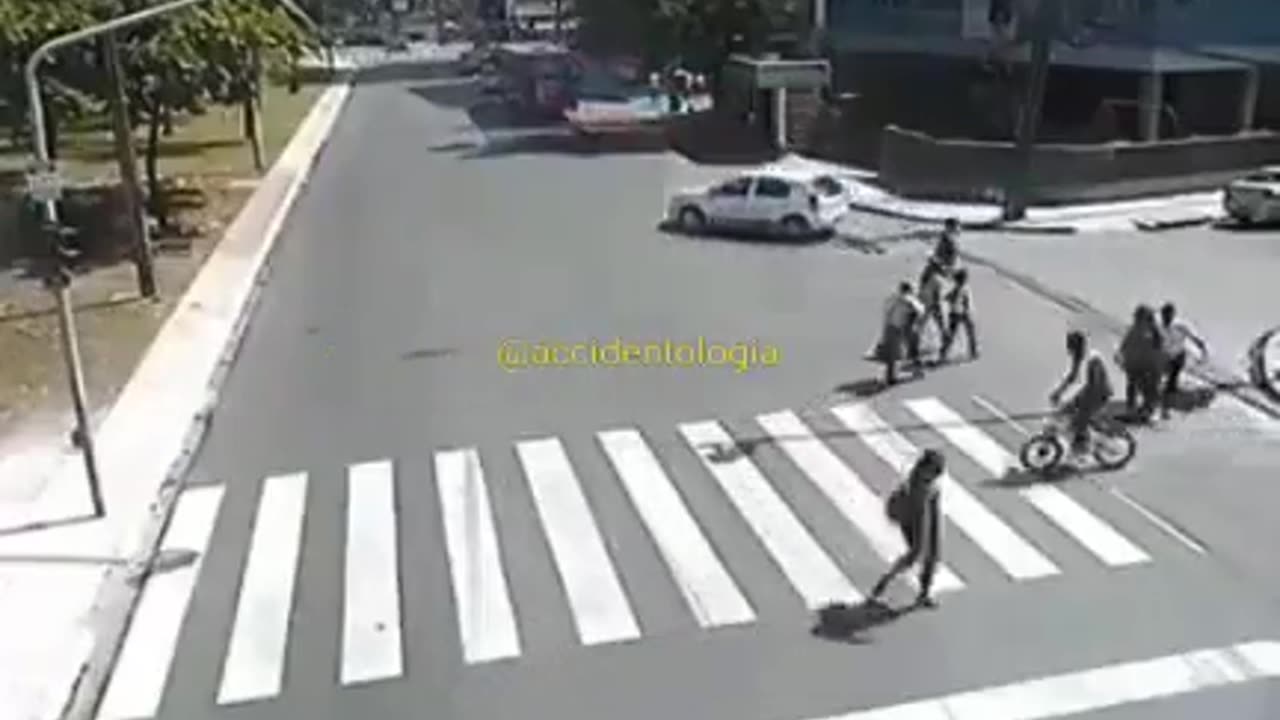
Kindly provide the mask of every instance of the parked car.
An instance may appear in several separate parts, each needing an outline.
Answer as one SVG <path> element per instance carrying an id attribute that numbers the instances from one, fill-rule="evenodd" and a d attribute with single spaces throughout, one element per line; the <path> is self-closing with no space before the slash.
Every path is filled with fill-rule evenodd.
<path id="1" fill-rule="evenodd" d="M 1225 212 L 1234 219 L 1245 224 L 1260 224 L 1280 221 L 1280 165 L 1264 168 L 1229 183 L 1224 190 L 1223 203 Z"/>
<path id="2" fill-rule="evenodd" d="M 779 171 L 743 173 L 709 187 L 686 190 L 676 194 L 668 201 L 667 220 L 686 232 L 697 233 L 710 229 L 761 231 L 771 234 L 779 232 L 790 238 L 800 238 L 833 232 L 838 221 L 849 211 L 849 197 L 847 189 L 830 175 L 809 175 Z"/>

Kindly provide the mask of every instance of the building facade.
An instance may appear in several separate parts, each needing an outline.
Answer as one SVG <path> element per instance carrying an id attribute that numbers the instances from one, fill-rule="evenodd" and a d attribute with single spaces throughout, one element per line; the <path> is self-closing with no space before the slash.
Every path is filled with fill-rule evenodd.
<path id="1" fill-rule="evenodd" d="M 1007 77 L 1025 70 L 1029 52 L 1029 25 L 1037 2 L 1056 1 L 1055 40 L 1046 110 L 1047 132 L 1096 141 L 1112 136 L 1151 140 L 1174 135 L 1226 133 L 1255 127 L 1260 119 L 1280 125 L 1280 0 L 815 0 L 824 4 L 819 27 L 824 46 L 833 62 L 838 90 L 861 97 L 864 108 L 884 121 L 944 134 L 1005 135 L 1015 122 L 1019 99 Z M 1118 122 L 1129 130 L 1112 128 Z"/>

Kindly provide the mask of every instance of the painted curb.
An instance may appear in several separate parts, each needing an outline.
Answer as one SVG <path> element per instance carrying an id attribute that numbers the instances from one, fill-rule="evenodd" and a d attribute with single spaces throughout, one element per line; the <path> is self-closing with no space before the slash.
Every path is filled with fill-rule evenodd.
<path id="1" fill-rule="evenodd" d="M 265 248 L 249 289 L 211 375 L 204 402 L 192 419 L 178 455 L 170 465 L 149 510 L 143 535 L 142 550 L 119 570 L 107 573 L 100 585 L 92 606 L 93 626 L 99 628 L 86 661 L 82 664 L 68 692 L 59 719 L 64 720 L 92 720 L 129 627 L 144 582 L 158 552 L 161 540 L 170 520 L 185 477 L 211 426 L 216 406 L 230 369 L 243 343 L 271 272 L 272 262 L 283 228 L 294 206 L 309 185 L 310 175 L 327 149 L 330 137 L 352 94 L 354 77 L 344 76 L 332 84 L 341 94 L 319 142 L 287 187 L 263 230 Z"/>
<path id="2" fill-rule="evenodd" d="M 1024 288 L 1028 291 L 1058 305 L 1071 312 L 1088 316 L 1102 325 L 1113 334 L 1122 336 L 1125 330 L 1126 323 L 1102 311 L 1085 300 L 1051 288 L 1032 277 L 1012 269 L 998 262 L 962 249 L 959 254 L 962 259 L 974 265 L 984 267 Z M 1280 394 L 1273 401 L 1262 388 L 1240 385 L 1238 374 L 1216 365 L 1187 366 L 1185 373 L 1209 386 L 1226 393 L 1254 409 L 1272 418 L 1280 419 Z M 1268 333 L 1255 342 L 1255 349 L 1249 354 L 1255 358 L 1263 358 L 1264 341 L 1272 336 Z"/>
<path id="3" fill-rule="evenodd" d="M 996 231 L 1010 233 L 1043 235 L 1047 234 L 1058 235 L 1074 234 L 1079 231 L 1072 225 L 1020 225 L 997 219 L 977 222 L 963 221 L 959 224 L 963 230 Z M 894 210 L 868 203 L 853 201 L 849 203 L 851 209 L 894 219 L 941 226 L 944 221 L 937 218 Z"/>
<path id="4" fill-rule="evenodd" d="M 1159 221 L 1148 221 L 1140 219 L 1134 219 L 1133 224 L 1139 230 L 1147 232 L 1156 232 L 1208 225 L 1221 219 L 1220 216 L 1207 214 L 1178 219 Z"/>

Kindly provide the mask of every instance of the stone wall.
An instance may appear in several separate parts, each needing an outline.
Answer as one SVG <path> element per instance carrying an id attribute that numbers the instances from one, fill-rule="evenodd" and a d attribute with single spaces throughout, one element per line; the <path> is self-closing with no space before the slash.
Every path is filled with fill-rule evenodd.
<path id="1" fill-rule="evenodd" d="M 1155 143 L 1111 143 L 1096 145 L 1040 145 L 1034 152 L 1032 202 L 1072 202 L 1193 191 L 1216 186 L 1240 172 L 1264 164 L 1280 163 L 1280 133 L 1264 131 L 1234 137 L 1194 137 Z M 879 179 L 890 191 L 909 197 L 960 200 L 992 200 L 998 196 L 1017 166 L 1014 144 L 936 138 L 890 126 L 885 128 L 880 145 Z"/>

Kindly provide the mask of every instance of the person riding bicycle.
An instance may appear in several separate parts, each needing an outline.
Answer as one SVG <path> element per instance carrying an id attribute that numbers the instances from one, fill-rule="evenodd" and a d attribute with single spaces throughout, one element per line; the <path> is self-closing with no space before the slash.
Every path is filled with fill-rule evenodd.
<path id="1" fill-rule="evenodd" d="M 1072 435 L 1072 449 L 1075 454 L 1082 454 L 1087 451 L 1090 427 L 1094 419 L 1111 399 L 1113 392 L 1105 362 L 1100 353 L 1089 347 L 1085 333 L 1074 329 L 1066 335 L 1066 346 L 1070 362 L 1069 371 L 1050 396 L 1050 402 L 1062 412 L 1068 416 Z M 1072 385 L 1078 388 L 1067 402 L 1059 405 L 1062 396 Z"/>

